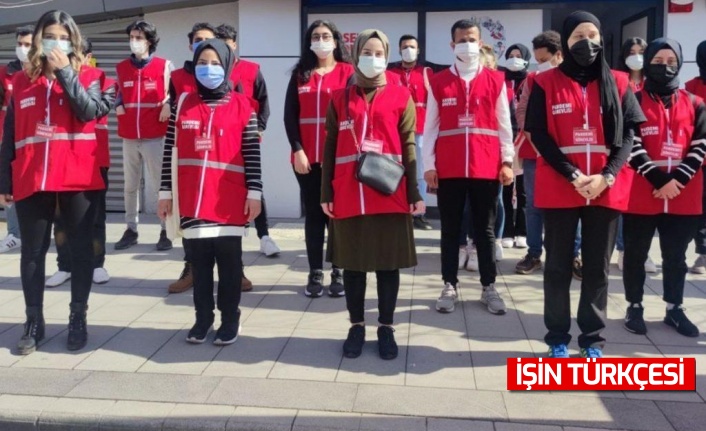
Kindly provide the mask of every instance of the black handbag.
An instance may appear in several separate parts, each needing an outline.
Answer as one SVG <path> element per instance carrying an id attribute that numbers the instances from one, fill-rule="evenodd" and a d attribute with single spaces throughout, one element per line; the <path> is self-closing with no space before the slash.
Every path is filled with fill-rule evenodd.
<path id="1" fill-rule="evenodd" d="M 356 179 L 363 184 L 370 187 L 383 194 L 389 196 L 396 192 L 405 173 L 405 168 L 399 163 L 385 155 L 373 152 L 361 152 L 359 143 L 353 126 L 350 130 L 359 154 L 356 171 Z M 349 110 L 349 103 L 350 88 L 347 88 L 345 102 L 348 120 L 351 121 Z"/>

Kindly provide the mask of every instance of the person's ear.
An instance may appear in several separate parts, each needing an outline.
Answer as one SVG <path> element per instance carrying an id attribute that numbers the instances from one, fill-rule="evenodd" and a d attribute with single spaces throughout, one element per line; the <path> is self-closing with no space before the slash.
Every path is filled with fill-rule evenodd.
<path id="1" fill-rule="evenodd" d="M 482 48 L 484 45 L 483 41 L 482 40 L 482 39 L 478 41 L 479 45 L 479 48 Z"/>
<path id="2" fill-rule="evenodd" d="M 452 41 L 450 42 L 450 46 L 452 49 L 453 51 L 455 48 L 455 43 L 456 42 Z"/>

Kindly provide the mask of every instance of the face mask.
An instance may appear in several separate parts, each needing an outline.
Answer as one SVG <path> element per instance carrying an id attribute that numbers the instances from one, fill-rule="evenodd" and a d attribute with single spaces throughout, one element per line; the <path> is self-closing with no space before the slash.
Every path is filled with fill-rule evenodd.
<path id="1" fill-rule="evenodd" d="M 513 57 L 515 58 L 511 58 L 506 61 L 506 68 L 511 71 L 515 72 L 519 71 L 524 70 L 527 64 L 528 63 L 524 60 L 525 59 Z"/>
<path id="2" fill-rule="evenodd" d="M 386 70 L 387 66 L 387 60 L 383 57 L 364 56 L 360 56 L 358 63 L 358 67 L 362 74 L 368 78 L 373 78 L 381 74 Z"/>
<path id="3" fill-rule="evenodd" d="M 17 46 L 15 50 L 16 56 L 21 63 L 24 63 L 28 61 L 28 56 L 29 48 L 22 46 Z"/>
<path id="4" fill-rule="evenodd" d="M 146 41 L 130 41 L 130 49 L 132 53 L 136 55 L 136 56 L 145 54 L 148 50 L 147 43 Z"/>
<path id="5" fill-rule="evenodd" d="M 594 63 L 600 53 L 603 49 L 601 45 L 596 43 L 589 39 L 583 39 L 580 41 L 575 43 L 570 49 L 570 53 L 578 65 L 583 67 L 587 67 Z"/>
<path id="6" fill-rule="evenodd" d="M 455 64 L 458 70 L 466 72 L 477 69 L 479 65 L 480 47 L 477 42 L 469 42 L 465 43 L 456 44 L 454 50 L 455 60 Z"/>
<path id="7" fill-rule="evenodd" d="M 196 52 L 198 48 L 204 41 L 205 40 L 200 40 L 202 41 L 197 41 L 192 43 L 192 51 L 195 52 Z"/>
<path id="8" fill-rule="evenodd" d="M 323 59 L 327 58 L 335 49 L 335 45 L 334 40 L 326 41 L 320 40 L 322 41 L 317 41 L 311 42 L 311 50 L 316 54 L 318 58 Z"/>
<path id="9" fill-rule="evenodd" d="M 639 71 L 643 69 L 644 59 L 642 54 L 638 54 L 634 55 L 631 55 L 626 58 L 625 63 L 627 67 L 634 71 Z"/>
<path id="10" fill-rule="evenodd" d="M 551 60 L 550 60 L 543 63 L 538 64 L 537 69 L 538 73 L 544 72 L 550 70 L 555 67 L 551 62 Z"/>
<path id="11" fill-rule="evenodd" d="M 68 55 L 72 53 L 72 45 L 70 41 L 64 40 L 43 39 L 42 43 L 43 45 L 43 51 L 45 55 L 56 47 L 60 49 L 66 54 Z"/>
<path id="12" fill-rule="evenodd" d="M 648 78 L 658 84 L 663 85 L 667 84 L 677 77 L 679 71 L 677 67 L 673 66 L 669 66 L 662 64 L 649 64 L 645 69 L 645 73 Z"/>
<path id="13" fill-rule="evenodd" d="M 195 68 L 195 78 L 205 87 L 212 90 L 217 88 L 224 82 L 225 76 L 225 72 L 222 66 L 218 65 L 197 65 Z"/>
<path id="14" fill-rule="evenodd" d="M 404 62 L 408 63 L 412 63 L 416 61 L 418 56 L 418 50 L 411 47 L 407 47 L 409 48 L 406 48 L 401 51 L 401 55 Z"/>

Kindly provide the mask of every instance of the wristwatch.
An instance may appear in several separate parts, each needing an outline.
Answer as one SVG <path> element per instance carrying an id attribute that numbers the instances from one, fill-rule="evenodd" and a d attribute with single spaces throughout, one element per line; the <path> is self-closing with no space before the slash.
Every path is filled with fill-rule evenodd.
<path id="1" fill-rule="evenodd" d="M 613 187 L 613 186 L 615 183 L 615 177 L 613 174 L 609 173 L 604 173 L 602 174 L 605 180 L 608 187 L 609 188 Z"/>
<path id="2" fill-rule="evenodd" d="M 582 171 L 580 169 L 576 169 L 572 174 L 571 176 L 571 180 L 572 182 L 579 178 L 582 174 L 583 175 Z"/>

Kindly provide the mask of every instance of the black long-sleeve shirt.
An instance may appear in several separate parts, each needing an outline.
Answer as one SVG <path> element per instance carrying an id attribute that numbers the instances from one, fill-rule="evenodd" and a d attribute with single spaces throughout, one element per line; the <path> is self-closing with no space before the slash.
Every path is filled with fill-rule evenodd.
<path id="1" fill-rule="evenodd" d="M 293 153 L 303 149 L 299 125 L 300 111 L 300 107 L 298 91 L 298 80 L 296 73 L 292 73 L 286 92 L 284 108 L 284 121 L 286 133 Z"/>
<path id="2" fill-rule="evenodd" d="M 259 105 L 259 110 L 257 114 L 257 120 L 258 130 L 261 132 L 265 130 L 270 116 L 269 99 L 267 88 L 264 77 L 260 71 L 259 67 L 255 82 L 252 95 L 246 95 L 256 100 Z M 241 83 L 233 83 L 235 86 L 234 90 L 239 93 L 245 94 Z"/>

